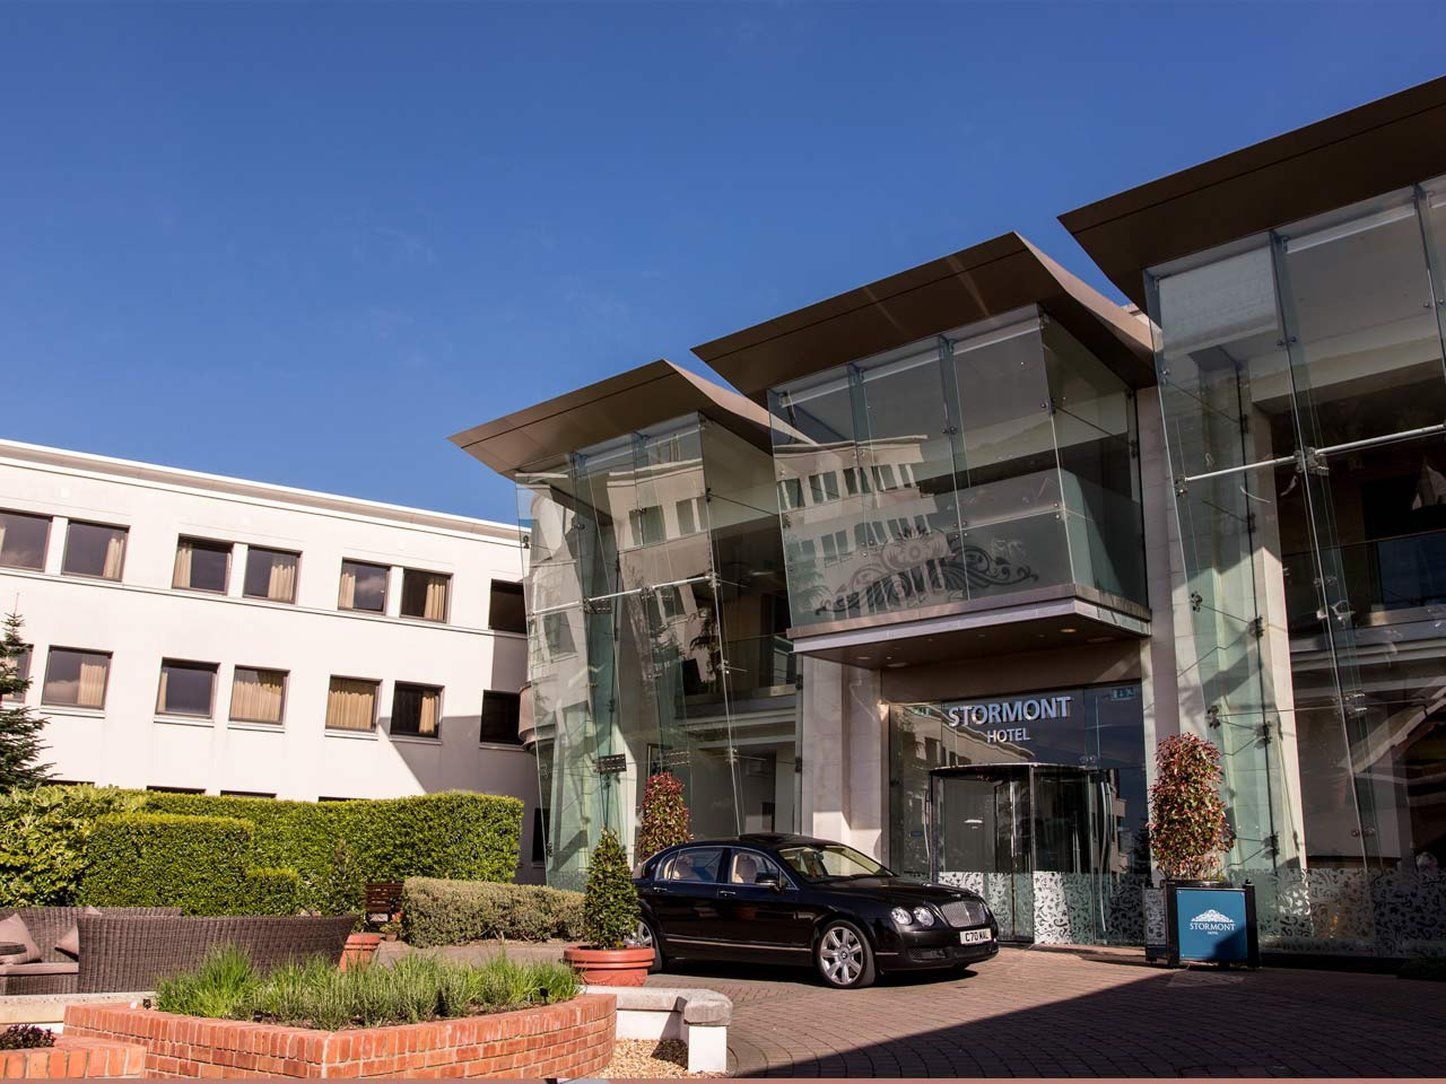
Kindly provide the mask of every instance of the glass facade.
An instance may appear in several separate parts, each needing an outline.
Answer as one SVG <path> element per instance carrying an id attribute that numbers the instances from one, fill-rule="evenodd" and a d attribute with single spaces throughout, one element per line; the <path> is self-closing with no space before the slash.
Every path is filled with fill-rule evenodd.
<path id="1" fill-rule="evenodd" d="M 1145 585 L 1133 395 L 1127 386 L 1058 324 L 1030 306 L 999 318 L 808 377 L 770 391 L 774 455 L 793 624 L 797 630 L 870 615 L 924 616 L 931 608 L 1072 583 L 1143 604 Z"/>
<path id="2" fill-rule="evenodd" d="M 1183 714 L 1221 747 L 1238 840 L 1229 860 L 1233 875 L 1256 882 L 1264 944 L 1292 949 L 1401 955 L 1446 951 L 1446 880 L 1438 867 L 1446 855 L 1446 637 L 1441 624 L 1446 588 L 1446 381 L 1442 335 L 1446 185 L 1434 181 L 1148 272 L 1147 281 L 1176 509 L 1191 636 L 1179 643 Z"/>
<path id="3" fill-rule="evenodd" d="M 665 767 L 683 780 L 696 836 L 796 827 L 796 671 L 787 629 L 786 595 L 773 473 L 767 452 L 697 414 L 659 426 L 576 451 L 558 462 L 518 473 L 521 522 L 530 539 L 530 566 L 526 582 L 529 668 L 543 804 L 547 812 L 549 883 L 580 887 L 590 849 L 604 825 L 617 829 L 628 846 L 634 841 L 644 781 Z"/>

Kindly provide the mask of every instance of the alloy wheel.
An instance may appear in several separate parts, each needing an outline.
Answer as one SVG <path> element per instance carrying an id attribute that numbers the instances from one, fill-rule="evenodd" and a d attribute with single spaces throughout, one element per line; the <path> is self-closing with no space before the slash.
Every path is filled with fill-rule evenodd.
<path id="1" fill-rule="evenodd" d="M 637 928 L 631 940 L 633 945 L 640 948 L 655 948 L 653 933 L 651 928 L 645 920 L 639 920 Z"/>
<path id="2" fill-rule="evenodd" d="M 857 981 L 864 968 L 864 946 L 856 933 L 848 927 L 840 925 L 830 928 L 824 935 L 819 950 L 823 974 L 828 981 L 839 986 L 849 986 Z"/>

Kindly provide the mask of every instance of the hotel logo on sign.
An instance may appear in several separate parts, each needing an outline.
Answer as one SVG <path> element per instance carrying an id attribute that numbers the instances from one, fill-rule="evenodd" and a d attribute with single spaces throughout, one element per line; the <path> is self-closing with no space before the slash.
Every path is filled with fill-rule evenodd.
<path id="1" fill-rule="evenodd" d="M 1208 909 L 1193 917 L 1189 922 L 1189 928 L 1193 931 L 1216 935 L 1233 933 L 1237 925 L 1235 920 L 1215 909 Z"/>
<path id="2" fill-rule="evenodd" d="M 951 705 L 945 709 L 947 724 L 956 730 L 965 726 L 981 730 L 985 739 L 992 743 L 1016 743 L 1032 741 L 1030 728 L 1019 724 L 1048 720 L 1069 719 L 1074 696 L 1065 694 L 976 703 L 966 703 Z"/>

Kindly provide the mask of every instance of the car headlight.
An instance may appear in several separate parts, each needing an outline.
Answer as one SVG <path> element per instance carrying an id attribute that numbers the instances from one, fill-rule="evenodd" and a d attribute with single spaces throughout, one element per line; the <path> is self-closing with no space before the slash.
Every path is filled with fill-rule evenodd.
<path id="1" fill-rule="evenodd" d="M 913 916 L 920 926 L 925 928 L 932 927 L 935 923 L 935 918 L 933 913 L 929 908 L 922 906 L 914 908 Z"/>
<path id="2" fill-rule="evenodd" d="M 900 907 L 895 907 L 890 911 L 890 916 L 897 926 L 907 926 L 912 924 L 913 920 L 913 916 L 906 908 Z"/>

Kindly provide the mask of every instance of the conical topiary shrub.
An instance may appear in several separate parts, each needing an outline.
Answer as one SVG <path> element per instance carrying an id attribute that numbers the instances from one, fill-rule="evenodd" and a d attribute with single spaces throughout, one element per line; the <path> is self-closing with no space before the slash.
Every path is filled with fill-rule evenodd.
<path id="1" fill-rule="evenodd" d="M 1156 759 L 1156 781 L 1150 788 L 1151 819 L 1148 828 L 1150 844 L 1160 868 L 1169 880 L 1208 880 L 1220 877 L 1224 857 L 1234 842 L 1234 834 L 1229 825 L 1225 804 L 1218 791 L 1224 776 L 1220 767 L 1221 752 L 1209 742 L 1188 733 L 1163 739 L 1158 745 Z"/>
<path id="2" fill-rule="evenodd" d="M 670 772 L 663 771 L 650 777 L 645 786 L 638 843 L 638 860 L 644 861 L 670 846 L 691 841 L 689 810 L 685 802 L 683 782 Z"/>
<path id="3" fill-rule="evenodd" d="M 617 835 L 610 829 L 604 829 L 591 856 L 584 895 L 583 930 L 586 943 L 591 948 L 613 950 L 624 948 L 637 931 L 640 917 L 639 897 L 633 883 L 625 851 Z"/>

